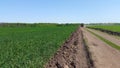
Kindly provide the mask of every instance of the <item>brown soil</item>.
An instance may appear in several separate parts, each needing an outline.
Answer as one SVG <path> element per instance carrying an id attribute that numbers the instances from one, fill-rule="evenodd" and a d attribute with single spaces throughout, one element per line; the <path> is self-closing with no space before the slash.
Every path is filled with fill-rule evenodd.
<path id="1" fill-rule="evenodd" d="M 120 51 L 117 50 L 113 48 L 98 38 L 86 30 L 85 29 L 81 29 L 83 30 L 84 37 L 87 41 L 87 44 L 89 48 L 91 54 L 94 64 L 95 67 L 98 68 L 120 68 L 120 60 L 119 62 L 120 58 Z"/>
<path id="2" fill-rule="evenodd" d="M 85 46 L 84 47 L 84 43 L 81 30 L 80 27 L 76 32 L 72 34 L 72 35 L 64 44 L 58 51 L 54 56 L 55 57 L 51 58 L 51 60 L 46 64 L 45 68 L 92 68 L 93 64 L 92 66 L 90 62 L 91 61 L 89 57 L 89 55 Z"/>

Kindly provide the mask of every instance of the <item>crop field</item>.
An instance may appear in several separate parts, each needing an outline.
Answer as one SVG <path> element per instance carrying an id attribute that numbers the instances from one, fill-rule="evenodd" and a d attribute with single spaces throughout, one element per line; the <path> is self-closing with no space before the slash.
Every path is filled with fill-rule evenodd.
<path id="1" fill-rule="evenodd" d="M 120 68 L 120 61 L 118 61 L 120 58 L 120 40 L 119 36 L 115 36 L 115 34 L 111 32 L 115 32 L 119 33 L 120 29 L 119 31 L 120 26 L 118 25 L 91 25 L 88 27 L 94 27 L 92 28 L 80 27 L 79 24 L 18 24 L 11 23 L 11 24 L 6 23 L 4 24 L 0 24 L 0 68 Z M 99 29 L 93 29 L 95 28 L 101 28 Z"/>
<path id="2" fill-rule="evenodd" d="M 0 27 L 0 68 L 2 67 L 3 68 L 43 68 L 43 66 L 47 61 L 48 63 L 49 58 L 55 53 L 60 46 L 61 45 L 65 42 L 64 41 L 68 39 L 68 38 L 71 34 L 73 32 L 78 28 L 78 25 L 64 25 L 46 24 L 48 25 L 41 24 L 43 25 L 33 26 L 22 26 L 16 27 L 18 26 L 7 27 L 9 26 Z"/>
<path id="3" fill-rule="evenodd" d="M 90 26 L 87 27 L 90 27 L 99 28 L 112 31 L 119 32 L 120 32 L 120 25 L 94 25 Z"/>

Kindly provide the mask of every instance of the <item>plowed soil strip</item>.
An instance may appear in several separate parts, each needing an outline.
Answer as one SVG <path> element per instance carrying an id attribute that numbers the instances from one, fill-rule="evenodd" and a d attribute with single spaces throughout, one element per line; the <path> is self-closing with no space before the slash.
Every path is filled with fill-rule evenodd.
<path id="1" fill-rule="evenodd" d="M 120 63 L 119 65 L 120 61 L 119 62 L 120 58 L 120 52 L 117 50 L 113 48 L 101 40 L 97 37 L 92 34 L 85 29 L 81 29 L 83 30 L 83 34 L 85 39 L 87 42 L 87 44 L 89 48 L 89 50 L 91 54 L 94 64 L 95 67 L 98 68 L 120 68 Z"/>
<path id="2" fill-rule="evenodd" d="M 93 68 L 94 66 L 92 61 L 90 57 L 89 51 L 87 47 L 88 46 L 85 46 L 83 39 L 82 32 L 80 28 L 76 31 L 76 32 L 72 34 L 72 35 L 64 44 L 53 57 L 54 58 L 50 58 L 52 59 L 46 64 L 45 68 Z"/>

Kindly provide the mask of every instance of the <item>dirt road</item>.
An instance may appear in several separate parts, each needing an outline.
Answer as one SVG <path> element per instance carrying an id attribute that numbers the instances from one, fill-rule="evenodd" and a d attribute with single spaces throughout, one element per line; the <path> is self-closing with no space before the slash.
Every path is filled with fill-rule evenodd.
<path id="1" fill-rule="evenodd" d="M 113 48 L 95 36 L 86 30 L 86 28 L 80 28 L 74 32 L 71 36 L 56 53 L 45 66 L 45 68 L 120 68 L 120 51 L 117 50 Z"/>
<path id="2" fill-rule="evenodd" d="M 120 51 L 117 50 L 113 48 L 104 42 L 99 39 L 95 36 L 88 32 L 87 30 L 83 29 L 82 28 L 84 37 L 87 41 L 87 44 L 91 53 L 92 59 L 94 63 L 95 68 L 120 68 L 120 60 L 119 62 L 120 58 Z"/>
<path id="3" fill-rule="evenodd" d="M 103 32 L 91 29 L 88 29 L 93 32 L 106 39 L 114 43 L 115 44 L 120 46 L 120 39 L 115 37 L 116 36 L 113 36 Z"/>

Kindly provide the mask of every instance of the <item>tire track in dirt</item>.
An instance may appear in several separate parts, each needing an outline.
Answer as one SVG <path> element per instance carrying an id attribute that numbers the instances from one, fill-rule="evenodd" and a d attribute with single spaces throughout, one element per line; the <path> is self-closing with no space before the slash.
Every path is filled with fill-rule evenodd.
<path id="1" fill-rule="evenodd" d="M 117 50 L 113 48 L 98 38 L 89 32 L 84 28 L 85 29 L 82 29 L 84 37 L 85 41 L 86 40 L 89 50 L 91 54 L 92 59 L 94 63 L 95 68 L 120 68 L 120 63 L 119 65 L 120 61 L 119 62 L 120 58 L 120 51 Z"/>
<path id="2" fill-rule="evenodd" d="M 89 51 L 87 47 L 84 43 L 83 36 L 81 29 L 82 28 L 79 28 L 75 31 L 77 32 L 74 32 L 70 38 L 62 45 L 64 46 L 61 46 L 61 47 L 53 57 L 54 58 L 51 58 L 49 62 L 46 64 L 45 68 L 94 68 L 94 66 L 91 58 L 90 57 Z"/>

